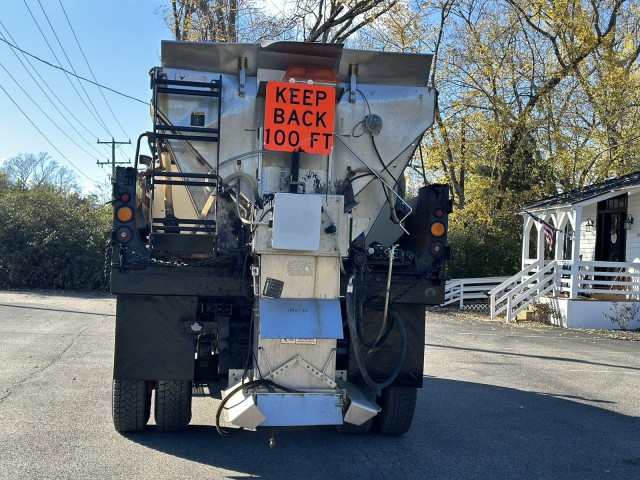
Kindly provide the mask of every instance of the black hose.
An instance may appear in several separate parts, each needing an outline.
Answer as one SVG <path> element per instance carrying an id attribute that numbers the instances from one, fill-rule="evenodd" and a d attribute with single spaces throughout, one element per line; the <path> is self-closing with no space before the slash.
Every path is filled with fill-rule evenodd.
<path id="1" fill-rule="evenodd" d="M 393 319 L 398 328 L 401 338 L 400 356 L 396 365 L 393 371 L 385 381 L 381 382 L 376 382 L 371 376 L 366 366 L 365 360 L 362 354 L 362 343 L 358 331 L 356 312 L 356 306 L 353 300 L 353 293 L 348 290 L 345 297 L 346 311 L 351 340 L 357 363 L 364 380 L 370 387 L 381 390 L 389 386 L 394 382 L 403 366 L 406 355 L 407 340 L 406 337 L 406 331 L 399 315 L 394 310 L 389 309 L 388 313 Z M 352 288 L 353 284 L 348 287 Z"/>
<path id="2" fill-rule="evenodd" d="M 374 342 L 369 342 L 366 338 L 363 329 L 363 315 L 361 313 L 356 317 L 356 322 L 358 329 L 358 336 L 362 345 L 372 350 L 385 343 L 392 331 L 394 323 L 394 317 L 389 316 L 393 320 L 389 322 L 384 319 Z"/>

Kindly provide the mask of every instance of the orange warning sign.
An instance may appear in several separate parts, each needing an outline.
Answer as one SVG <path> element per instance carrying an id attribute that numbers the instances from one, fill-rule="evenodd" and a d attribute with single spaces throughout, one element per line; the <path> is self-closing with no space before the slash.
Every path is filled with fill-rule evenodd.
<path id="1" fill-rule="evenodd" d="M 333 142 L 335 107 L 335 88 L 328 86 L 321 86 L 309 84 L 299 84 L 287 82 L 268 82 L 266 89 L 264 134 L 264 148 L 269 150 L 293 152 L 300 151 L 308 153 L 325 154 L 331 153 Z"/>

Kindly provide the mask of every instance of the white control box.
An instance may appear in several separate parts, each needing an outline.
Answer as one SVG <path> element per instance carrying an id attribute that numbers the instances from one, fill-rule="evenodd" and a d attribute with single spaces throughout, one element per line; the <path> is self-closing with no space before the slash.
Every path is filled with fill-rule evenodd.
<path id="1" fill-rule="evenodd" d="M 318 195 L 304 195 L 288 193 L 275 193 L 272 242 L 273 249 L 303 251 L 317 251 L 320 247 L 320 235 L 322 208 L 322 198 Z"/>

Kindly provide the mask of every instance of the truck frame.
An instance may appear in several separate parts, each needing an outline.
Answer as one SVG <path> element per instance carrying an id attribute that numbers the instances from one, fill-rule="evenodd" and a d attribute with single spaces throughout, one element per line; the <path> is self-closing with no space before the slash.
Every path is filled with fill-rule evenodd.
<path id="1" fill-rule="evenodd" d="M 158 431 L 185 431 L 191 419 L 192 391 L 206 387 L 221 394 L 215 420 L 219 433 L 268 426 L 336 425 L 344 433 L 405 434 L 411 426 L 418 390 L 423 384 L 425 306 L 443 304 L 448 256 L 447 219 L 452 207 L 447 184 L 421 186 L 415 198 L 406 198 L 405 170 L 433 120 L 437 91 L 428 84 L 432 55 L 348 50 L 341 45 L 288 42 L 245 44 L 162 42 L 161 66 L 150 70 L 152 130 L 139 136 L 134 167 L 118 167 L 113 182 L 113 225 L 111 291 L 117 295 L 112 414 L 117 432 L 144 431 L 153 408 Z M 139 155 L 142 140 L 148 143 L 151 156 Z"/>

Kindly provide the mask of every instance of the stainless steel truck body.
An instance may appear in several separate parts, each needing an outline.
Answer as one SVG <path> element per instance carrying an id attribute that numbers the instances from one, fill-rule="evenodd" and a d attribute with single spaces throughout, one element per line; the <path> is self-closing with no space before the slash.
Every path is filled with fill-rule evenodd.
<path id="1" fill-rule="evenodd" d="M 149 144 L 152 156 L 137 156 L 135 168 L 118 168 L 113 183 L 114 218 L 111 283 L 117 298 L 112 417 L 117 431 L 144 431 L 153 405 L 159 431 L 183 431 L 190 421 L 192 392 L 201 387 L 222 392 L 215 419 L 221 434 L 235 427 L 251 429 L 263 426 L 336 425 L 344 432 L 406 433 L 413 417 L 417 389 L 422 387 L 426 306 L 443 303 L 447 247 L 448 186 L 437 184 L 423 186 L 415 198 L 406 199 L 405 170 L 433 119 L 437 91 L 428 85 L 431 55 L 348 50 L 341 45 L 277 42 L 260 45 L 162 42 L 161 66 L 151 70 L 153 130 L 139 136 Z"/>

